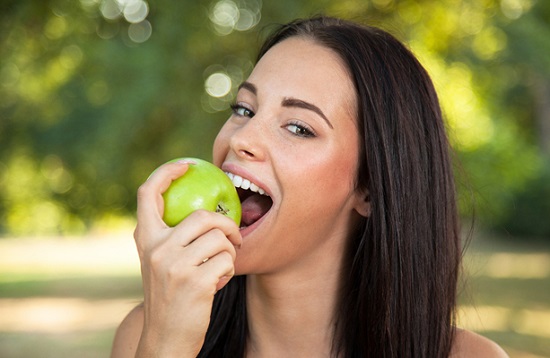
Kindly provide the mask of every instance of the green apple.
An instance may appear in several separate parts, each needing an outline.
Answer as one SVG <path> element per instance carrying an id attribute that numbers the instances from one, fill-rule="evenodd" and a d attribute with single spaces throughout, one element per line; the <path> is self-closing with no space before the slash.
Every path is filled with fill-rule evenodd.
<path id="1" fill-rule="evenodd" d="M 218 212 L 231 218 L 239 225 L 241 218 L 241 204 L 236 190 L 230 178 L 219 168 L 207 161 L 195 158 L 178 158 L 170 162 L 185 160 L 194 162 L 197 164 L 190 164 L 188 169 L 183 176 L 173 181 L 167 190 L 163 193 L 164 203 L 164 212 L 163 219 L 167 225 L 172 226 L 176 225 L 193 212 L 199 209 L 204 209 L 214 212 Z"/>

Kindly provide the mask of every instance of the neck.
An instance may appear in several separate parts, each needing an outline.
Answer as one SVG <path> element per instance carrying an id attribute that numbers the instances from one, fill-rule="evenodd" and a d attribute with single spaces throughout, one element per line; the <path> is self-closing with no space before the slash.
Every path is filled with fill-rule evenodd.
<path id="1" fill-rule="evenodd" d="M 316 265 L 305 265 L 303 270 L 260 275 L 248 275 L 247 280 L 247 305 L 249 332 L 248 357 L 259 356 L 327 357 L 331 355 L 334 330 L 334 315 L 340 279 L 340 263 L 322 266 Z"/>

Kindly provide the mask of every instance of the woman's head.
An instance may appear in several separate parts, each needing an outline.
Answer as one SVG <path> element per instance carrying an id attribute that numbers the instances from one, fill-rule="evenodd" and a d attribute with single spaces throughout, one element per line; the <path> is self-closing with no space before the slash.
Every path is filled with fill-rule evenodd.
<path id="1" fill-rule="evenodd" d="M 233 113 L 216 138 L 214 146 L 214 161 L 226 171 L 250 181 L 267 192 L 270 198 L 239 189 L 243 211 L 241 232 L 245 241 L 235 263 L 236 271 L 241 274 L 251 274 L 279 272 L 283 269 L 298 274 L 305 271 L 318 276 L 331 275 L 336 281 L 350 228 L 357 226 L 358 214 L 365 213 L 364 193 L 357 191 L 355 185 L 359 152 L 359 138 L 357 129 L 355 92 L 351 78 L 341 59 L 334 51 L 307 38 L 293 37 L 276 44 L 261 58 L 248 78 L 240 85 Z"/>
<path id="2" fill-rule="evenodd" d="M 358 222 L 353 220 L 356 229 L 353 236 L 347 233 L 347 241 L 342 253 L 341 285 L 335 323 L 334 350 L 348 356 L 447 356 L 451 345 L 460 249 L 452 168 L 444 126 L 437 97 L 429 76 L 410 51 L 391 35 L 379 29 L 333 18 L 318 17 L 284 24 L 266 40 L 259 53 L 257 71 L 266 57 L 274 70 L 281 70 L 272 54 L 292 45 L 312 44 L 329 50 L 335 59 L 333 68 L 323 66 L 325 84 L 339 98 L 345 93 L 353 111 L 349 116 L 354 123 L 348 130 L 351 145 L 334 156 L 334 150 L 322 165 L 328 167 L 328 162 L 351 158 L 356 162 L 345 165 L 346 170 L 326 172 L 325 178 L 336 172 L 344 180 L 331 182 L 333 188 L 346 187 L 341 193 L 354 193 L 353 201 L 345 202 L 345 195 L 331 195 L 330 189 L 317 194 L 346 204 L 346 210 L 353 209 L 364 217 Z M 233 155 L 230 150 L 230 125 L 221 131 L 214 148 L 214 159 L 219 166 L 226 158 L 235 159 L 236 145 L 265 144 L 262 131 L 233 137 Z M 321 227 L 325 223 L 312 217 L 305 225 Z M 250 108 L 239 108 L 238 113 L 252 117 Z M 239 155 L 249 156 L 255 152 L 242 148 Z M 286 184 L 283 180 L 273 185 L 284 189 Z M 312 164 L 304 156 L 303 165 L 307 167 Z M 315 60 L 310 58 L 307 66 L 315 66 Z M 290 145 L 281 147 L 281 151 L 292 150 Z M 254 125 L 258 127 L 261 123 L 259 116 Z M 352 88 L 341 85 L 347 81 Z"/>

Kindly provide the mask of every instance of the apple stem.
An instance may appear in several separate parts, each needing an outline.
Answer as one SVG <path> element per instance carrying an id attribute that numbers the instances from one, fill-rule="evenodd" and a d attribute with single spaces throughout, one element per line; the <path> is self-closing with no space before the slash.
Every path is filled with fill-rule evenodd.
<path id="1" fill-rule="evenodd" d="M 228 214 L 228 210 L 224 209 L 219 203 L 217 206 L 216 212 L 219 213 L 223 213 L 221 214 L 226 215 Z"/>

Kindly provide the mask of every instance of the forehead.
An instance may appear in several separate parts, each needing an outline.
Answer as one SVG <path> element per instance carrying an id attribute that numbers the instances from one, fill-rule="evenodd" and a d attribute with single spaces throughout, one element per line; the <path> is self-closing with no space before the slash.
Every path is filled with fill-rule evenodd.
<path id="1" fill-rule="evenodd" d="M 258 87 L 259 96 L 263 87 L 265 91 L 282 91 L 281 95 L 319 102 L 318 105 L 334 105 L 339 104 L 349 108 L 355 108 L 356 96 L 354 87 L 347 69 L 343 61 L 337 53 L 311 39 L 303 37 L 292 37 L 277 44 L 267 51 L 257 64 L 248 79 Z"/>

